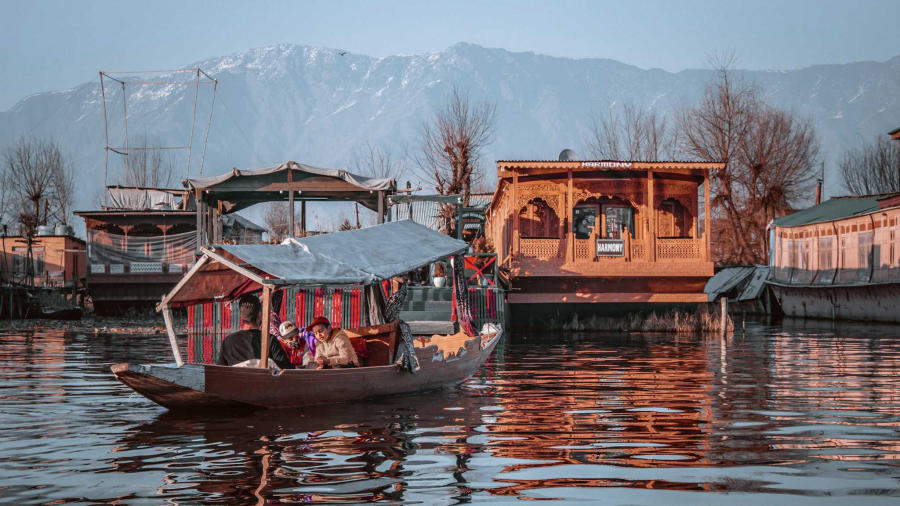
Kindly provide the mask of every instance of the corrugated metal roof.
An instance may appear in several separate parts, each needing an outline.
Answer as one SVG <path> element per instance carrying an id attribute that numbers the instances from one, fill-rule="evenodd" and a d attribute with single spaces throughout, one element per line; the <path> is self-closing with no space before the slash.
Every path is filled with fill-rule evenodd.
<path id="1" fill-rule="evenodd" d="M 748 281 L 743 290 L 738 296 L 737 300 L 740 301 L 757 299 L 761 296 L 762 292 L 766 285 L 766 281 L 769 276 L 770 270 L 769 266 L 758 266 L 755 267 L 752 278 Z"/>
<path id="2" fill-rule="evenodd" d="M 773 220 L 773 224 L 780 227 L 790 227 L 830 221 L 873 212 L 879 209 L 878 196 L 863 196 L 859 197 L 834 197 L 826 201 L 803 210 Z"/>
<path id="3" fill-rule="evenodd" d="M 737 294 L 733 298 L 739 301 L 756 299 L 760 296 L 768 278 L 770 270 L 768 266 L 748 266 L 732 267 L 723 269 L 710 278 L 703 290 L 708 296 L 710 301 L 713 301 L 721 295 L 737 290 Z"/>
<path id="4" fill-rule="evenodd" d="M 749 276 L 753 274 L 755 267 L 751 266 L 736 267 L 724 268 L 710 278 L 704 288 L 704 292 L 709 295 L 709 300 L 714 300 L 721 294 L 730 291 L 743 281 Z"/>
<path id="5" fill-rule="evenodd" d="M 443 224 L 440 213 L 441 209 L 441 202 L 414 200 L 412 202 L 397 204 L 392 207 L 392 219 L 396 221 L 409 219 L 414 222 L 425 226 L 438 232 Z M 482 207 L 486 208 L 491 202 L 492 194 L 471 194 L 469 200 L 469 207 Z M 463 228 L 470 229 L 476 226 L 473 224 L 465 224 Z M 410 207 L 413 212 L 410 214 Z"/>

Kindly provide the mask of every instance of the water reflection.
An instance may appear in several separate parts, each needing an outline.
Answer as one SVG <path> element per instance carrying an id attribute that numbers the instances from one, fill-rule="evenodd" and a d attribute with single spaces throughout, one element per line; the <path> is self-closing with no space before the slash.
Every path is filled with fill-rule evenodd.
<path id="1" fill-rule="evenodd" d="M 900 494 L 900 378 L 900 338 L 893 327 L 851 326 L 789 322 L 780 328 L 749 324 L 746 333 L 727 340 L 662 336 L 517 336 L 504 343 L 492 361 L 460 389 L 356 404 L 236 416 L 221 413 L 201 418 L 175 416 L 133 394 L 109 375 L 108 364 L 165 355 L 168 346 L 161 336 L 91 336 L 53 332 L 30 335 L 8 333 L 0 337 L 0 418 L 5 429 L 0 437 L 0 496 L 19 502 L 49 501 L 202 502 L 423 502 L 428 504 L 550 498 L 628 503 L 848 502 L 895 502 Z"/>

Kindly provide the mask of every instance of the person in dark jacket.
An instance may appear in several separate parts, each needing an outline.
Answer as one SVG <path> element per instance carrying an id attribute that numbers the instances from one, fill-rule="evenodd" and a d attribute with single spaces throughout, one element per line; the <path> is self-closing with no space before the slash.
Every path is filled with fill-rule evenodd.
<path id="1" fill-rule="evenodd" d="M 261 309 L 259 300 L 254 295 L 243 295 L 240 300 L 241 330 L 228 335 L 224 340 L 216 361 L 216 365 L 226 365 L 230 366 L 239 364 L 248 360 L 261 358 L 261 333 L 260 329 Z M 294 367 L 285 353 L 276 336 L 271 336 L 268 342 L 269 358 L 277 364 L 281 369 L 290 369 Z"/>

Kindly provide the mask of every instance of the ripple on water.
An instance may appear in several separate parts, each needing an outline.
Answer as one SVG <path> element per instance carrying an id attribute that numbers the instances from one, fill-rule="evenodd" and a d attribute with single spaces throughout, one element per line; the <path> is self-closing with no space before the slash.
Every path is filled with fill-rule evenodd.
<path id="1" fill-rule="evenodd" d="M 58 332 L 0 334 L 0 449 L 3 498 L 16 502 L 64 501 L 183 502 L 256 502 L 260 499 L 317 502 L 418 502 L 436 504 L 474 500 L 557 499 L 619 503 L 847 503 L 896 503 L 900 490 L 900 337 L 856 325 L 829 331 L 748 325 L 747 336 L 726 341 L 654 336 L 547 335 L 508 339 L 490 362 L 459 389 L 362 403 L 238 416 L 219 413 L 196 418 L 173 415 L 135 395 L 111 376 L 108 365 L 124 361 L 138 362 L 166 354 L 169 346 L 162 336 L 96 336 Z"/>

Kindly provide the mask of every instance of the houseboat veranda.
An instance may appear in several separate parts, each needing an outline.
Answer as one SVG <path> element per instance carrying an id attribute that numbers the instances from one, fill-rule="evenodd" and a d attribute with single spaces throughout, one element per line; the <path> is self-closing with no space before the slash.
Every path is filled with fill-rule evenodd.
<path id="1" fill-rule="evenodd" d="M 216 407 L 288 408 L 428 390 L 461 383 L 488 359 L 503 334 L 499 323 L 485 323 L 480 330 L 469 308 L 470 295 L 462 265 L 467 244 L 409 221 L 392 222 L 361 229 L 297 239 L 291 238 L 279 245 L 217 245 L 202 249 L 202 256 L 180 282 L 163 298 L 157 309 L 163 313 L 175 364 L 118 364 L 111 369 L 118 379 L 145 397 L 172 410 Z M 239 328 L 230 303 L 246 293 L 260 293 L 263 319 L 261 364 L 267 364 L 270 315 L 290 306 L 287 317 L 304 324 L 302 314 L 323 314 L 337 321 L 347 322 L 343 314 L 351 314 L 350 321 L 359 327 L 345 329 L 351 340 L 362 340 L 369 352 L 361 368 L 280 370 L 212 365 L 224 332 L 202 333 L 190 337 L 200 340 L 197 353 L 189 351 L 187 364 L 183 359 L 173 325 L 172 308 L 217 303 L 224 309 L 215 315 L 219 328 Z M 405 282 L 392 295 L 385 285 L 419 268 L 451 257 L 456 332 L 447 335 L 412 335 L 408 324 L 396 318 L 399 307 L 407 290 Z M 331 286 L 333 295 L 331 309 L 348 302 L 353 309 L 334 318 L 334 313 L 328 315 L 318 295 Z M 281 294 L 282 307 L 272 306 Z M 190 351 L 199 343 L 187 343 Z M 308 300 L 314 308 L 306 312 Z"/>
<path id="2" fill-rule="evenodd" d="M 576 314 L 584 315 L 680 306 L 707 302 L 704 285 L 714 272 L 710 254 L 709 171 L 722 169 L 725 164 L 708 162 L 576 161 L 561 155 L 560 160 L 514 160 L 497 162 L 498 185 L 487 212 L 487 236 L 493 244 L 501 267 L 509 274 L 508 300 L 514 323 L 532 326 L 538 319 L 566 321 Z"/>

